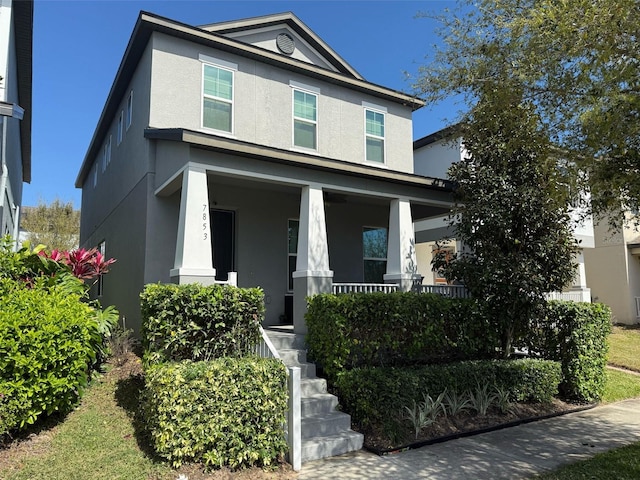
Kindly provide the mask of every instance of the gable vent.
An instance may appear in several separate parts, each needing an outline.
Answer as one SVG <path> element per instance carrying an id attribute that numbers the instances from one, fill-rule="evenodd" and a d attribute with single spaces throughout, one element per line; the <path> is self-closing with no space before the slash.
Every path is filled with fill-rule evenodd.
<path id="1" fill-rule="evenodd" d="M 276 44 L 279 50 L 283 53 L 287 55 L 291 55 L 294 51 L 295 47 L 295 41 L 291 36 L 286 33 L 279 33 L 276 39 Z"/>

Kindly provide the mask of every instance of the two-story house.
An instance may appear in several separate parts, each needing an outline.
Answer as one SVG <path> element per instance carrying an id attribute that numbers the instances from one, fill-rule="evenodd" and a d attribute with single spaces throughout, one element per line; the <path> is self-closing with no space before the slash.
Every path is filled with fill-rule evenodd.
<path id="1" fill-rule="evenodd" d="M 22 202 L 23 182 L 31 182 L 31 115 L 32 93 L 32 54 L 33 32 L 33 0 L 0 0 L 0 236 L 8 235 L 18 238 L 19 212 Z"/>
<path id="2" fill-rule="evenodd" d="M 467 155 L 463 139 L 456 135 L 454 128 L 448 127 L 416 140 L 413 144 L 414 152 L 414 170 L 416 174 L 447 179 L 449 166 L 459 161 Z M 453 254 L 461 248 L 460 242 L 453 239 L 453 233 L 448 225 L 448 217 L 420 219 L 415 222 L 415 237 L 419 272 L 424 278 L 424 283 L 428 285 L 446 285 L 446 280 L 431 268 L 431 262 L 437 249 L 445 249 Z M 591 302 L 591 292 L 588 286 L 585 268 L 585 252 L 592 250 L 594 246 L 594 228 L 591 216 L 583 215 L 578 209 L 573 209 L 570 213 L 572 217 L 573 235 L 580 248 L 575 258 L 576 272 L 572 285 L 568 286 L 564 292 L 549 292 L 547 298 Z M 445 243 L 441 239 L 452 238 Z"/>
<path id="3" fill-rule="evenodd" d="M 393 283 L 408 289 L 417 276 L 413 220 L 445 215 L 450 204 L 450 186 L 446 181 L 414 174 L 412 142 L 412 112 L 424 103 L 413 96 L 368 82 L 291 12 L 197 27 L 142 12 L 139 16 L 78 175 L 75 186 L 82 189 L 80 246 L 99 246 L 118 261 L 96 291 L 106 304 L 115 304 L 135 329 L 139 326 L 139 294 L 145 284 L 153 282 L 236 282 L 240 286 L 264 288 L 267 325 L 279 324 L 288 312 L 298 332 L 304 332 L 305 297 L 316 292 L 329 292 L 336 283 Z"/>

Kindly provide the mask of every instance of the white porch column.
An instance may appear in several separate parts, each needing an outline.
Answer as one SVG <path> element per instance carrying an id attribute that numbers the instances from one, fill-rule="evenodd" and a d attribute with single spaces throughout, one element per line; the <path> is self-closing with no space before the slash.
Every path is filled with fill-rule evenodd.
<path id="1" fill-rule="evenodd" d="M 388 245 L 387 260 L 387 272 L 384 276 L 385 283 L 396 283 L 400 284 L 400 289 L 404 291 L 410 290 L 414 280 L 421 278 L 418 273 L 415 246 L 415 240 L 409 200 L 403 199 L 393 199 L 390 204 Z"/>
<path id="2" fill-rule="evenodd" d="M 172 282 L 181 284 L 192 283 L 212 284 L 215 280 L 215 270 L 212 264 L 212 260 L 209 201 L 208 196 L 207 175 L 205 169 L 188 166 L 183 173 L 180 209 L 174 267 L 170 272 Z"/>
<path id="3" fill-rule="evenodd" d="M 306 312 L 306 297 L 319 293 L 331 293 L 333 272 L 329 268 L 329 261 L 323 193 L 322 188 L 316 185 L 302 187 L 299 223 L 299 232 L 297 250 L 296 271 L 293 272 L 294 300 L 294 332 L 302 334 L 307 332 L 304 316 Z"/>
<path id="4" fill-rule="evenodd" d="M 570 290 L 573 292 L 581 292 L 581 301 L 586 302 L 591 302 L 591 295 L 590 288 L 588 288 L 586 278 L 585 263 L 584 258 L 583 251 L 584 250 L 580 249 L 574 260 L 577 262 L 576 272 L 573 281 L 573 283 Z"/>

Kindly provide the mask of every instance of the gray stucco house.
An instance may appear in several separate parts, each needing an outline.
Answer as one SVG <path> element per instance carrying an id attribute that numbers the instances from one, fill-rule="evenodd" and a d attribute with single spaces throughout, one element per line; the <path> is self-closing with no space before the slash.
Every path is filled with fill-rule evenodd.
<path id="1" fill-rule="evenodd" d="M 266 308 L 265 326 L 293 320 L 297 332 L 304 333 L 305 296 L 331 290 L 336 283 L 393 283 L 407 289 L 417 277 L 413 221 L 445 215 L 450 204 L 450 185 L 445 181 L 413 173 L 412 112 L 424 103 L 415 97 L 368 82 L 291 12 L 196 27 L 141 11 L 76 180 L 82 194 L 80 246 L 101 246 L 107 255 L 118 260 L 97 291 L 105 304 L 116 304 L 131 327 L 139 328 L 139 291 L 150 282 L 236 282 L 239 286 L 264 288 Z"/>
<path id="2" fill-rule="evenodd" d="M 32 83 L 33 7 L 33 0 L 0 0 L 0 236 L 9 235 L 17 240 L 23 188 L 23 182 L 31 182 L 31 129 Z"/>

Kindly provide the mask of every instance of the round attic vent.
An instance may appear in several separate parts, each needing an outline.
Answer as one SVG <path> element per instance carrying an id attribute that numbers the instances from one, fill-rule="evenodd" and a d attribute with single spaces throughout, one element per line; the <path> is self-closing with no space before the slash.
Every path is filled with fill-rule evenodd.
<path id="1" fill-rule="evenodd" d="M 276 39 L 276 44 L 278 48 L 281 52 L 285 54 L 290 55 L 294 52 L 295 46 L 295 42 L 293 38 L 289 34 L 285 33 L 279 33 Z"/>

